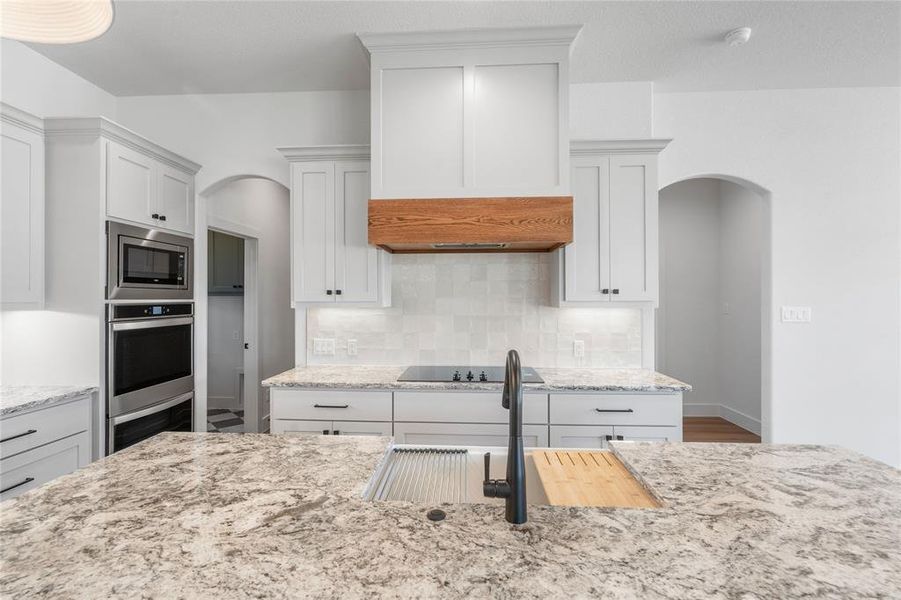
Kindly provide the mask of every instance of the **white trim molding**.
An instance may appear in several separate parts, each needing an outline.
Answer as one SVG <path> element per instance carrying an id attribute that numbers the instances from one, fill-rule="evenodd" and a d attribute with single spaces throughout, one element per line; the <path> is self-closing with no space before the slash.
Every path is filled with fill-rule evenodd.
<path id="1" fill-rule="evenodd" d="M 762 435 L 762 425 L 760 420 L 752 417 L 741 412 L 721 404 L 691 403 L 683 403 L 683 417 L 719 417 L 759 436 Z"/>
<path id="2" fill-rule="evenodd" d="M 10 105 L 0 101 L 0 120 L 44 136 L 44 121 L 39 117 Z"/>
<path id="3" fill-rule="evenodd" d="M 369 52 L 398 52 L 432 50 L 451 50 L 463 48 L 497 48 L 531 46 L 571 46 L 581 31 L 584 25 L 562 25 L 557 26 L 522 27 L 518 28 L 478 28 L 455 30 L 422 31 L 391 33 L 357 33 L 358 39 Z"/>
<path id="4" fill-rule="evenodd" d="M 570 156 L 594 156 L 600 154 L 628 153 L 633 154 L 659 154 L 673 139 L 647 139 L 625 140 L 599 140 L 581 139 L 570 141 Z"/>
<path id="5" fill-rule="evenodd" d="M 290 162 L 326 161 L 345 160 L 370 160 L 370 146 L 362 144 L 349 144 L 347 145 L 330 145 L 295 147 L 280 147 L 276 149 Z"/>

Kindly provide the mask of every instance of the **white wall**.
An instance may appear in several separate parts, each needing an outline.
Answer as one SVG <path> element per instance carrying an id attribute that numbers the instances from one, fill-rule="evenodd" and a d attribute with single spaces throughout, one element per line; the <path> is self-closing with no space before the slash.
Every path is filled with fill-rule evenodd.
<path id="1" fill-rule="evenodd" d="M 653 111 L 653 82 L 617 82 L 615 83 L 593 83 L 571 84 L 570 89 L 570 135 L 572 139 L 642 139 L 652 137 Z"/>
<path id="2" fill-rule="evenodd" d="M 763 437 L 775 442 L 840 444 L 894 465 L 901 465 L 901 418 L 899 414 L 899 270 L 900 186 L 899 181 L 901 88 L 828 89 L 655 94 L 654 135 L 675 138 L 660 158 L 660 187 L 700 174 L 725 174 L 754 182 L 772 193 L 764 218 L 772 221 L 772 263 L 763 262 L 762 272 L 772 271 L 771 302 L 764 305 L 772 335 L 772 353 L 764 363 L 764 412 L 770 411 L 772 427 Z M 811 324 L 784 324 L 777 321 L 780 305 L 812 306 L 813 320 Z"/>
<path id="3" fill-rule="evenodd" d="M 260 351 L 260 380 L 294 367 L 294 311 L 290 308 L 289 275 L 289 191 L 280 184 L 262 178 L 247 178 L 228 183 L 206 199 L 207 214 L 212 224 L 214 218 L 217 223 L 230 222 L 255 230 L 259 241 L 258 273 L 259 281 L 259 338 L 257 344 Z M 212 396 L 219 383 L 212 380 L 215 374 L 211 369 L 208 374 L 208 394 Z M 261 388 L 262 414 L 267 414 L 268 389 Z M 215 326 L 212 308 L 209 315 L 210 328 Z M 211 347 L 215 340 L 211 337 L 209 343 Z M 198 251 L 198 257 L 207 251 Z M 201 234 L 198 239 L 207 237 Z"/>
<path id="4" fill-rule="evenodd" d="M 0 100 L 15 107 L 43 118 L 53 116 L 103 116 L 115 120 L 117 99 L 112 95 L 19 42 L 2 38 L 0 42 Z"/>

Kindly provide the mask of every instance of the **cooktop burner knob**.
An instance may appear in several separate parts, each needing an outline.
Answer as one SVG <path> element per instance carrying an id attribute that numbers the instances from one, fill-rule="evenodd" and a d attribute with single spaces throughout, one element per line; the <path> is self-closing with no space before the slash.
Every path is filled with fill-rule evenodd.
<path id="1" fill-rule="evenodd" d="M 459 371 L 457 370 L 456 369 L 452 377 L 453 382 L 454 381 L 461 381 L 461 375 Z"/>
<path id="2" fill-rule="evenodd" d="M 468 381 L 472 381 L 474 378 L 474 376 L 471 370 L 467 373 L 466 379 L 467 378 Z"/>
<path id="3" fill-rule="evenodd" d="M 482 371 L 479 376 L 479 381 L 482 382 L 487 382 L 488 379 L 486 373 L 483 371 Z"/>

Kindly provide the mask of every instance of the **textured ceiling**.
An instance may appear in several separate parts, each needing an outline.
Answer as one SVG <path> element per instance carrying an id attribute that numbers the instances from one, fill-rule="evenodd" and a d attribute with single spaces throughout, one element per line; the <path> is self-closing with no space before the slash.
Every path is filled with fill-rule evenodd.
<path id="1" fill-rule="evenodd" d="M 573 82 L 654 81 L 659 91 L 711 90 L 898 85 L 901 74 L 901 2 L 718 2 L 660 1 L 644 2 L 362 2 L 116 0 L 116 18 L 110 31 L 97 40 L 65 46 L 31 45 L 34 49 L 116 95 L 295 91 L 369 88 L 366 56 L 354 33 L 559 24 L 585 24 L 573 53 L 572 76 Z M 721 41 L 725 31 L 745 25 L 755 28 L 748 45 L 733 49 Z"/>

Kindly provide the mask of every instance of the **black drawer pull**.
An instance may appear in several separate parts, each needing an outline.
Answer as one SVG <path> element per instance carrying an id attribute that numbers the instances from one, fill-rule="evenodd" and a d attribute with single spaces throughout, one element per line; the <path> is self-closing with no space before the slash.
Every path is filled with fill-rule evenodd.
<path id="1" fill-rule="evenodd" d="M 0 491 L 0 495 L 14 489 L 31 482 L 34 481 L 34 477 L 27 477 L 22 481 L 11 486 L 4 488 Z"/>
<path id="2" fill-rule="evenodd" d="M 603 413 L 632 413 L 635 411 L 631 408 L 627 409 L 607 409 L 595 408 L 596 412 Z"/>
<path id="3" fill-rule="evenodd" d="M 314 404 L 314 407 L 317 408 L 340 409 L 344 409 L 349 408 L 349 404 L 339 405 L 326 405 Z"/>
<path id="4" fill-rule="evenodd" d="M 10 441 L 16 439 L 33 434 L 38 431 L 34 429 L 30 429 L 22 433 L 16 434 L 6 438 L 0 439 L 0 443 Z"/>

